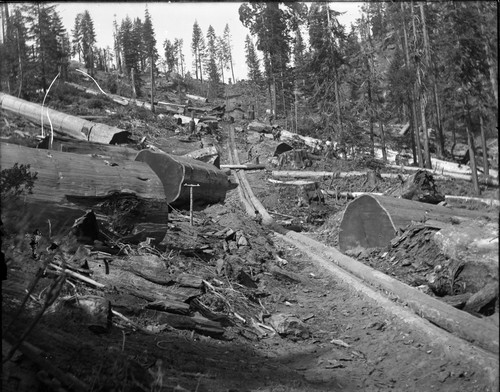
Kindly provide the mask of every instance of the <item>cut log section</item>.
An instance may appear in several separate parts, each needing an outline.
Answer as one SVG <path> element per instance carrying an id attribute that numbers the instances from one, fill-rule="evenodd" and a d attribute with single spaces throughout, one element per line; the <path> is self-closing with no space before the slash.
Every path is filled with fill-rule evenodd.
<path id="1" fill-rule="evenodd" d="M 42 123 L 48 127 L 51 122 L 54 132 L 77 139 L 86 140 L 103 143 L 110 143 L 114 135 L 119 133 L 123 133 L 123 130 L 103 124 L 99 124 L 70 115 L 68 115 L 52 109 L 44 108 L 40 105 L 23 100 L 4 93 L 0 93 L 0 106 L 2 109 L 21 116 L 39 125 Z"/>
<path id="2" fill-rule="evenodd" d="M 338 241 L 339 247 L 342 252 L 359 247 L 365 248 L 386 247 L 397 234 L 399 230 L 404 228 L 413 222 L 424 222 L 428 220 L 434 220 L 452 224 L 454 219 L 476 219 L 486 215 L 484 212 L 455 209 L 385 196 L 363 195 L 348 204 L 344 212 L 341 223 Z"/>
<path id="3" fill-rule="evenodd" d="M 173 156 L 161 153 L 157 153 L 147 150 L 143 150 L 137 155 L 136 160 L 146 162 L 153 170 L 162 181 L 165 195 L 168 203 L 177 208 L 182 208 L 189 207 L 190 197 L 190 187 L 183 185 L 190 184 L 197 184 L 200 186 L 192 188 L 193 194 L 193 205 L 198 208 L 224 201 L 227 191 L 235 188 L 237 186 L 231 183 L 225 173 L 214 166 L 210 164 L 185 157 Z"/>
<path id="4" fill-rule="evenodd" d="M 12 220 L 29 218 L 29 225 L 42 224 L 47 226 L 47 219 L 51 219 L 54 228 L 59 224 L 61 229 L 69 224 L 84 211 L 81 206 L 69 201 L 71 197 L 76 198 L 80 197 L 93 198 L 97 200 L 117 194 L 128 195 L 132 194 L 141 199 L 160 200 L 165 198 L 162 182 L 146 163 L 124 160 L 112 165 L 105 159 L 70 153 L 30 148 L 6 143 L 0 143 L 0 167 L 4 169 L 13 167 L 15 163 L 22 164 L 29 164 L 31 173 L 38 172 L 32 194 L 25 195 L 22 205 L 15 211 L 9 210 L 4 212 L 9 214 Z"/>

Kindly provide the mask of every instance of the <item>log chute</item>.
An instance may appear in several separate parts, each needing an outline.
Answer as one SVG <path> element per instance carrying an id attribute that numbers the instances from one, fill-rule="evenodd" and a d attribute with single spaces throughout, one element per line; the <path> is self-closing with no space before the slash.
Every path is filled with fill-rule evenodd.
<path id="1" fill-rule="evenodd" d="M 23 100 L 4 93 L 0 93 L 0 106 L 2 109 L 21 116 L 39 125 L 42 123 L 47 126 L 51 123 L 55 133 L 68 136 L 76 139 L 102 143 L 110 143 L 114 135 L 123 132 L 121 129 L 103 124 L 99 124 L 54 110 L 49 108 L 43 107 L 41 105 Z"/>
<path id="2" fill-rule="evenodd" d="M 397 234 L 398 230 L 404 228 L 413 222 L 424 222 L 428 220 L 433 220 L 451 224 L 454 219 L 478 219 L 486 214 L 482 212 L 459 209 L 460 210 L 408 200 L 371 194 L 373 195 L 362 195 L 348 204 L 342 218 L 339 235 L 339 247 L 342 252 L 359 247 L 365 248 L 382 247 L 387 246 Z"/>
<path id="3" fill-rule="evenodd" d="M 186 185 L 200 185 L 197 187 L 193 187 L 193 205 L 198 208 L 211 204 L 219 203 L 224 201 L 227 191 L 235 188 L 237 186 L 231 183 L 225 173 L 217 168 L 213 165 L 190 158 L 186 157 L 174 156 L 163 153 L 159 153 L 146 150 L 141 150 L 135 160 L 147 163 L 162 181 L 166 200 L 175 207 L 182 208 L 189 206 L 190 194 L 190 190 Z"/>

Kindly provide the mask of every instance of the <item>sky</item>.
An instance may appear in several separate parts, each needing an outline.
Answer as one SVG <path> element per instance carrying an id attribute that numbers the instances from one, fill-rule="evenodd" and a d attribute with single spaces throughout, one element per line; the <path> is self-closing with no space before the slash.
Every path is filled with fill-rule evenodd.
<path id="1" fill-rule="evenodd" d="M 251 33 L 239 20 L 238 8 L 243 2 L 57 2 L 57 9 L 65 27 L 70 35 L 73 28 L 75 19 L 78 13 L 88 10 L 93 21 L 96 34 L 97 46 L 103 48 L 109 47 L 113 49 L 113 22 L 116 18 L 118 26 L 127 15 L 132 19 L 139 17 L 143 22 L 146 5 L 150 13 L 157 42 L 158 53 L 164 58 L 163 42 L 168 38 L 172 43 L 175 38 L 184 39 L 184 44 L 183 52 L 188 70 L 192 70 L 192 58 L 190 45 L 192 37 L 193 25 L 196 19 L 205 37 L 210 24 L 214 28 L 217 36 L 222 36 L 225 26 L 229 25 L 232 46 L 233 66 L 236 80 L 247 79 L 247 68 L 245 62 L 244 42 L 246 35 Z M 339 22 L 348 28 L 360 15 L 360 9 L 361 2 L 344 2 L 330 2 L 330 8 L 334 10 L 347 13 L 339 17 Z"/>

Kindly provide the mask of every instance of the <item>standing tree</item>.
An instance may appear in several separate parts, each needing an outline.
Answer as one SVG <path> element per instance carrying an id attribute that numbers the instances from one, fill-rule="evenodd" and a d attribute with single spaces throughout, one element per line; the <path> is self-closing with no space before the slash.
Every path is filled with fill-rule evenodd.
<path id="1" fill-rule="evenodd" d="M 154 31 L 150 15 L 146 6 L 145 13 L 145 20 L 143 25 L 142 34 L 142 38 L 145 49 L 145 53 L 149 61 L 150 67 L 151 98 L 151 111 L 154 112 L 154 75 L 156 71 L 156 62 L 158 58 L 158 53 L 156 47 L 156 40 Z"/>
<path id="2" fill-rule="evenodd" d="M 216 45 L 217 39 L 214 28 L 210 24 L 209 26 L 206 38 L 207 45 L 206 48 L 205 69 L 207 74 L 210 81 L 217 84 L 220 80 L 220 76 L 218 70 L 216 59 L 217 59 L 217 49 Z"/>
<path id="3" fill-rule="evenodd" d="M 201 29 L 196 19 L 193 26 L 193 30 L 191 47 L 194 59 L 194 67 L 196 79 L 200 79 L 203 83 L 203 74 L 202 65 L 204 57 L 205 48 L 205 44 Z"/>
<path id="4" fill-rule="evenodd" d="M 246 62 L 248 70 L 248 76 L 249 80 L 255 83 L 259 83 L 262 78 L 260 67 L 260 62 L 257 55 L 254 45 L 249 35 L 247 35 L 245 39 L 245 44 Z"/>
<path id="5" fill-rule="evenodd" d="M 174 47 L 176 55 L 176 64 L 177 72 L 179 72 L 183 77 L 184 75 L 184 55 L 182 51 L 183 43 L 183 39 L 176 39 L 178 38 L 174 39 Z"/>
<path id="6" fill-rule="evenodd" d="M 226 24 L 223 34 L 223 49 L 226 57 L 225 58 L 225 63 L 229 63 L 231 71 L 232 77 L 232 82 L 235 83 L 235 80 L 233 66 L 232 52 L 231 37 L 230 29 L 228 24 Z"/>

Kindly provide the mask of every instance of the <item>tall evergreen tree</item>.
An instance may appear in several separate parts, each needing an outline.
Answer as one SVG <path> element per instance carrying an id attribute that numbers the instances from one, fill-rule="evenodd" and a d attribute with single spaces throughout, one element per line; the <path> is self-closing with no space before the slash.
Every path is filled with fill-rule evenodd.
<path id="1" fill-rule="evenodd" d="M 260 67 L 260 62 L 257 55 L 254 45 L 249 35 L 247 35 L 245 39 L 245 44 L 246 62 L 248 70 L 248 79 L 256 83 L 260 82 L 262 78 Z"/>
<path id="2" fill-rule="evenodd" d="M 207 43 L 206 50 L 205 69 L 209 79 L 212 82 L 220 82 L 220 77 L 217 65 L 217 39 L 214 28 L 210 24 L 207 31 L 206 41 Z"/>
<path id="3" fill-rule="evenodd" d="M 205 55 L 205 43 L 203 35 L 200 27 L 196 19 L 193 25 L 193 30 L 191 46 L 192 52 L 194 59 L 194 69 L 196 78 L 203 81 L 203 71 L 202 66 Z"/>

